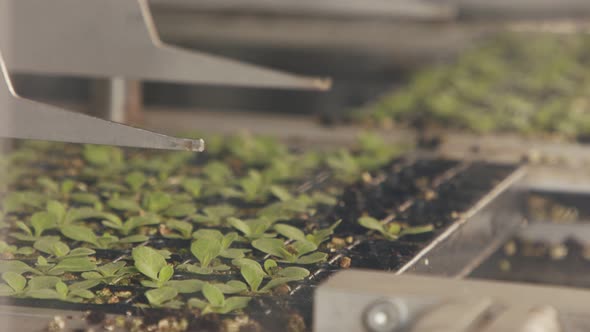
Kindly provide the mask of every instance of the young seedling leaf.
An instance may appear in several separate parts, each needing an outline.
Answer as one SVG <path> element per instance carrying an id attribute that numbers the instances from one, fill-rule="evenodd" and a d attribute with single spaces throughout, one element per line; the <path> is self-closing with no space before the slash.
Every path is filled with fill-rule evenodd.
<path id="1" fill-rule="evenodd" d="M 290 266 L 282 269 L 277 272 L 276 275 L 281 277 L 293 279 L 291 280 L 301 280 L 307 277 L 311 273 L 307 269 L 299 267 L 294 267 Z"/>
<path id="2" fill-rule="evenodd" d="M 181 184 L 184 190 L 190 194 L 195 198 L 199 198 L 200 197 L 203 185 L 202 181 L 198 179 L 191 178 L 189 179 L 184 179 Z"/>
<path id="3" fill-rule="evenodd" d="M 118 243 L 124 244 L 125 243 L 139 243 L 147 241 L 150 238 L 145 235 L 132 235 L 125 237 L 118 240 Z"/>
<path id="4" fill-rule="evenodd" d="M 87 257 L 79 257 L 75 258 L 66 258 L 62 260 L 49 271 L 53 272 L 84 272 L 94 270 L 96 269 L 96 264 Z"/>
<path id="5" fill-rule="evenodd" d="M 130 173 L 126 176 L 125 181 L 134 192 L 138 192 L 141 188 L 146 182 L 147 180 L 145 176 L 142 172 L 136 171 Z"/>
<path id="6" fill-rule="evenodd" d="M 272 259 L 268 259 L 264 261 L 264 269 L 267 274 L 272 275 L 276 273 L 274 272 L 278 269 L 278 265 L 276 261 Z"/>
<path id="7" fill-rule="evenodd" d="M 64 300 L 67 298 L 68 292 L 68 286 L 64 283 L 61 281 L 60 281 L 56 284 L 55 288 L 60 298 Z"/>
<path id="8" fill-rule="evenodd" d="M 35 276 L 29 280 L 28 286 L 29 290 L 54 289 L 56 285 L 56 284 L 62 280 L 58 277 L 52 276 Z"/>
<path id="9" fill-rule="evenodd" d="M 200 238 L 192 243 L 191 247 L 191 251 L 193 254 L 200 262 L 202 267 L 208 267 L 212 260 L 217 257 L 221 253 L 222 249 L 221 243 L 218 239 L 212 238 Z"/>
<path id="10" fill-rule="evenodd" d="M 383 233 L 385 232 L 384 227 L 384 225 L 378 220 L 374 218 L 366 216 L 362 216 L 358 221 L 360 225 L 366 228 L 377 231 Z"/>
<path id="11" fill-rule="evenodd" d="M 202 288 L 202 292 L 205 297 L 210 304 L 214 307 L 223 307 L 225 300 L 223 293 L 214 285 L 207 283 L 205 283 Z"/>
<path id="12" fill-rule="evenodd" d="M 205 282 L 195 279 L 189 280 L 173 280 L 169 281 L 164 285 L 175 288 L 179 293 L 189 294 L 187 293 L 195 293 L 201 290 Z"/>
<path id="13" fill-rule="evenodd" d="M 239 266 L 241 274 L 248 284 L 252 292 L 257 292 L 261 283 L 263 279 L 266 275 L 262 268 L 256 261 L 249 259 L 238 259 L 233 261 L 235 265 Z"/>
<path id="14" fill-rule="evenodd" d="M 57 217 L 52 213 L 44 211 L 35 213 L 31 217 L 31 224 L 35 232 L 35 237 L 40 237 L 44 231 L 57 227 Z"/>
<path id="15" fill-rule="evenodd" d="M 328 255 L 325 253 L 320 252 L 316 252 L 299 258 L 296 261 L 297 264 L 301 264 L 305 265 L 308 264 L 312 264 L 325 261 L 326 260 Z"/>
<path id="16" fill-rule="evenodd" d="M 89 243 L 94 245 L 99 246 L 97 237 L 91 229 L 85 226 L 74 225 L 70 225 L 61 229 L 61 232 L 64 236 L 73 240 Z"/>
<path id="17" fill-rule="evenodd" d="M 21 261 L 13 260 L 0 260 L 0 273 L 11 271 L 20 274 L 27 272 L 30 272 L 39 275 L 43 274 L 38 270 L 31 267 L 25 263 Z"/>
<path id="18" fill-rule="evenodd" d="M 95 254 L 95 251 L 91 249 L 87 248 L 76 248 L 72 250 L 67 254 L 67 256 L 68 258 L 88 256 Z"/>
<path id="19" fill-rule="evenodd" d="M 289 225 L 283 224 L 278 224 L 274 226 L 275 231 L 281 235 L 287 238 L 292 240 L 303 241 L 307 241 L 305 234 L 299 229 L 295 227 Z"/>
<path id="20" fill-rule="evenodd" d="M 293 199 L 293 197 L 286 188 L 280 186 L 274 185 L 270 187 L 270 192 L 281 201 L 289 201 Z"/>
<path id="21" fill-rule="evenodd" d="M 185 217 L 191 215 L 192 215 L 196 212 L 196 208 L 194 204 L 192 203 L 182 203 L 180 204 L 175 204 L 166 209 L 163 214 L 168 217 L 179 218 Z"/>
<path id="22" fill-rule="evenodd" d="M 107 200 L 107 205 L 111 208 L 115 210 L 134 212 L 138 212 L 142 209 L 141 208 L 138 203 L 133 200 L 129 199 L 117 198 L 113 198 L 108 201 Z"/>
<path id="23" fill-rule="evenodd" d="M 169 238 L 173 238 L 190 239 L 192 235 L 193 227 L 191 223 L 185 221 L 172 219 L 167 221 L 165 225 L 168 230 L 172 230 L 178 233 L 173 233 L 168 231 L 164 231 L 160 227 L 160 232 L 163 237 Z"/>
<path id="24" fill-rule="evenodd" d="M 233 294 L 242 293 L 248 291 L 248 285 L 240 281 L 236 280 L 231 280 L 224 284 L 215 284 L 215 286 L 221 290 L 223 294 Z"/>
<path id="25" fill-rule="evenodd" d="M 59 223 L 65 219 L 66 211 L 66 210 L 65 206 L 61 203 L 57 201 L 52 200 L 47 202 L 47 212 L 53 214 L 57 222 Z"/>
<path id="26" fill-rule="evenodd" d="M 306 240 L 304 241 L 295 241 L 295 242 L 291 244 L 291 246 L 295 251 L 297 256 L 301 256 L 314 251 L 317 250 L 317 246 L 313 243 Z"/>
<path id="27" fill-rule="evenodd" d="M 158 275 L 158 283 L 159 285 L 163 285 L 165 283 L 170 280 L 174 273 L 174 270 L 172 266 L 168 265 L 164 266 L 164 268 L 163 266 Z"/>
<path id="28" fill-rule="evenodd" d="M 143 201 L 143 205 L 148 211 L 156 213 L 164 210 L 168 208 L 172 203 L 172 198 L 169 193 L 159 192 L 151 192 L 153 193 L 148 193 L 144 196 Z"/>
<path id="29" fill-rule="evenodd" d="M 252 246 L 257 249 L 265 253 L 278 257 L 284 258 L 289 256 L 289 252 L 284 249 L 284 245 L 283 241 L 279 239 L 269 238 L 260 238 L 252 242 Z"/>
<path id="30" fill-rule="evenodd" d="M 14 291 L 16 293 L 22 292 L 25 289 L 27 281 L 26 280 L 21 274 L 15 272 L 9 271 L 7 272 L 2 273 L 2 278 Z"/>
<path id="31" fill-rule="evenodd" d="M 150 291 L 145 292 L 145 295 L 151 305 L 156 306 L 161 306 L 175 298 L 178 294 L 178 291 L 173 287 L 161 287 L 163 288 L 148 290 Z"/>
<path id="32" fill-rule="evenodd" d="M 400 233 L 400 236 L 407 235 L 413 235 L 426 233 L 431 232 L 434 230 L 434 226 L 431 224 L 426 224 L 428 225 L 424 225 L 409 227 L 403 227 Z"/>
<path id="33" fill-rule="evenodd" d="M 132 250 L 132 256 L 134 260 L 134 264 L 138 271 L 155 281 L 157 281 L 159 272 L 167 265 L 166 261 L 162 255 L 157 251 L 149 247 L 141 246 L 142 247 L 137 247 Z"/>
<path id="34" fill-rule="evenodd" d="M 41 238 L 34 243 L 33 247 L 38 250 L 44 253 L 58 257 L 62 257 L 66 255 L 70 252 L 70 248 L 64 243 L 58 240 L 61 238 L 54 236 L 47 236 L 42 238 Z"/>
<path id="35" fill-rule="evenodd" d="M 247 307 L 248 304 L 251 299 L 250 297 L 241 297 L 237 296 L 235 297 L 231 297 L 226 299 L 223 308 L 218 311 L 221 314 L 225 314 L 238 310 L 240 310 Z"/>

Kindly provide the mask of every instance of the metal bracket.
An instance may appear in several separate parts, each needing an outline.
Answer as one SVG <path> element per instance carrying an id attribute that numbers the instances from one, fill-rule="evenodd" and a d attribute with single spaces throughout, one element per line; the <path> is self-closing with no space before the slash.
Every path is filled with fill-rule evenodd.
<path id="1" fill-rule="evenodd" d="M 96 118 L 79 113 L 67 111 L 57 107 L 21 98 L 14 89 L 0 52 L 0 137 L 7 137 L 81 143 L 85 143 L 163 149 L 198 151 L 204 151 L 204 143 L 202 139 L 197 140 L 176 138 L 129 126 Z"/>
<path id="2" fill-rule="evenodd" d="M 431 331 L 467 332 L 534 331 L 549 332 L 566 331 L 563 327 L 562 317 L 584 317 L 590 302 L 590 291 L 567 288 L 540 286 L 500 282 L 449 279 L 434 277 L 404 275 L 400 276 L 385 272 L 351 270 L 340 272 L 319 287 L 315 294 L 314 312 L 314 331 L 422 332 Z M 587 317 L 576 322 L 578 326 L 587 326 L 590 321 Z M 567 331 L 586 331 L 570 325 Z"/>
<path id="3" fill-rule="evenodd" d="M 71 112 L 52 106 L 26 100 L 19 97 L 11 82 L 10 72 L 96 77 L 118 77 L 165 81 L 294 89 L 306 89 L 327 90 L 330 86 L 329 80 L 298 76 L 167 45 L 160 40 L 146 0 L 112 0 L 90 1 L 66 0 L 45 1 L 41 0 L 0 0 L 0 61 L 2 68 L 2 81 L 0 85 L 0 137 L 47 140 L 164 149 L 201 151 L 205 148 L 203 140 L 179 139 Z"/>
<path id="4" fill-rule="evenodd" d="M 327 90 L 330 86 L 330 80 L 299 76 L 202 53 L 165 44 L 161 41 L 146 0 L 108 0 L 94 1 L 60 0 L 49 1 L 37 0 L 0 0 L 0 48 L 9 71 L 95 77 L 121 77 L 148 80 L 277 88 Z"/>

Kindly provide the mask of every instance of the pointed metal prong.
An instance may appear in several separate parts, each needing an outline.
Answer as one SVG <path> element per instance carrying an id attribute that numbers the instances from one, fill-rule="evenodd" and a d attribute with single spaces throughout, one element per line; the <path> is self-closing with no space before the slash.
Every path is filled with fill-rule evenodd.
<path id="1" fill-rule="evenodd" d="M 4 53 L 7 67 L 13 72 L 98 77 L 119 77 L 148 80 L 268 88 L 325 90 L 330 87 L 330 80 L 300 76 L 263 67 L 247 64 L 217 56 L 167 45 L 161 41 L 146 0 L 110 0 L 90 1 L 68 0 L 0 0 L 0 48 Z"/>
<path id="2" fill-rule="evenodd" d="M 78 113 L 72 112 L 53 106 L 37 102 L 19 97 L 14 89 L 9 75 L 0 52 L 0 65 L 1 69 L 0 82 L 0 137 L 27 139 L 34 139 L 66 142 L 96 144 L 161 149 L 193 151 L 200 152 L 204 150 L 204 142 L 201 138 L 196 140 L 173 137 L 93 117 Z"/>

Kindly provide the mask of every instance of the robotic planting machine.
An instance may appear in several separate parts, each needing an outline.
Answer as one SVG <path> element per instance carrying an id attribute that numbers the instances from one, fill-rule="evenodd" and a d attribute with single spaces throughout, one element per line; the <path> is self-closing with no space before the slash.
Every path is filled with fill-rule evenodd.
<path id="1" fill-rule="evenodd" d="M 460 49 L 462 45 L 508 24 L 587 17 L 590 7 L 586 1 L 476 1 L 260 1 L 107 0 L 95 1 L 61 0 L 0 0 L 0 136 L 7 139 L 52 141 L 202 152 L 208 144 L 201 139 L 178 138 L 158 133 L 192 128 L 228 134 L 252 125 L 254 131 L 310 145 L 346 145 L 360 129 L 349 125 L 327 129 L 299 117 L 270 116 L 245 113 L 193 113 L 162 110 L 142 113 L 135 91 L 139 80 L 285 90 L 328 91 L 331 87 L 331 79 L 302 76 L 167 44 L 160 38 L 183 40 L 200 37 L 222 43 L 272 45 L 276 48 L 305 46 L 308 50 L 323 46 L 337 53 L 339 49 L 365 49 L 374 58 L 406 59 L 427 58 L 433 49 Z M 398 193 L 384 220 L 420 218 L 438 219 L 445 227 L 416 243 L 401 239 L 395 242 L 353 241 L 308 276 L 307 285 L 292 288 L 293 295 L 306 297 L 314 331 L 424 332 L 429 331 L 485 332 L 514 331 L 572 332 L 590 330 L 590 211 L 586 202 L 590 198 L 589 149 L 583 145 L 499 136 L 475 136 L 450 132 L 438 150 L 414 151 L 391 166 L 398 187 L 422 178 L 422 188 Z M 12 78 L 18 74 L 75 76 L 103 80 L 100 115 L 71 111 L 64 104 L 43 102 L 22 97 Z M 81 310 L 6 303 L 0 306 L 0 320 L 6 330 L 41 331 L 57 317 L 68 317 L 66 323 L 57 325 L 65 330 L 93 329 L 98 331 L 103 327 L 91 326 Z M 413 140 L 417 133 L 404 131 L 385 134 L 391 142 Z M 123 124 L 136 112 L 150 131 Z M 333 73 L 315 70 L 323 76 L 333 76 L 334 90 L 345 95 Z M 522 156 L 542 158 L 546 163 L 522 163 Z M 345 256 L 353 258 L 349 269 L 339 262 Z M 110 320 L 121 316 L 107 311 Z M 406 37 L 412 33 L 425 39 Z M 188 19 L 192 12 L 198 19 Z M 213 26 L 217 21 L 230 22 Z"/>

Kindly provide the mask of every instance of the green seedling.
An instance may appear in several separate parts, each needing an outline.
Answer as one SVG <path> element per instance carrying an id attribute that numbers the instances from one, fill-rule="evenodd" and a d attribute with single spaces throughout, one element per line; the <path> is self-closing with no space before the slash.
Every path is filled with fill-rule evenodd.
<path id="1" fill-rule="evenodd" d="M 151 213 L 147 213 L 141 216 L 135 216 L 130 218 L 123 222 L 118 218 L 111 218 L 110 220 L 106 220 L 102 222 L 104 226 L 118 230 L 122 235 L 126 236 L 130 234 L 134 230 L 141 227 L 145 226 L 156 225 L 160 223 L 159 218 L 155 214 Z"/>
<path id="2" fill-rule="evenodd" d="M 358 137 L 359 155 L 355 158 L 357 162 L 363 170 L 375 170 L 385 165 L 389 162 L 396 156 L 402 153 L 402 150 L 398 147 L 392 145 L 385 142 L 382 137 L 376 134 L 368 132 L 363 132 Z"/>
<path id="3" fill-rule="evenodd" d="M 144 235 L 131 235 L 123 238 L 119 238 L 111 234 L 105 233 L 101 236 L 97 236 L 89 227 L 78 225 L 72 225 L 61 229 L 62 235 L 70 239 L 87 243 L 93 247 L 99 249 L 108 249 L 127 244 L 132 243 L 144 242 L 149 238 Z"/>
<path id="4" fill-rule="evenodd" d="M 193 231 L 193 226 L 190 222 L 172 219 L 165 222 L 164 228 L 160 227 L 160 233 L 163 237 L 167 238 L 176 239 L 191 239 Z"/>
<path id="5" fill-rule="evenodd" d="M 37 184 L 44 189 L 44 191 L 50 195 L 51 197 L 68 199 L 76 185 L 75 181 L 67 179 L 59 183 L 47 177 L 44 176 L 37 179 Z"/>
<path id="6" fill-rule="evenodd" d="M 4 198 L 2 202 L 3 208 L 4 213 L 20 212 L 18 213 L 26 212 L 30 210 L 38 210 L 43 209 L 47 201 L 47 196 L 43 194 L 38 192 L 26 191 L 15 191 L 8 194 Z"/>
<path id="7" fill-rule="evenodd" d="M 61 275 L 67 272 L 84 272 L 96 270 L 96 263 L 91 257 L 85 256 L 78 256 L 74 255 L 70 257 L 62 257 L 55 261 L 48 261 L 44 256 L 38 256 L 36 265 L 35 266 L 38 271 L 45 275 L 50 275 L 52 276 Z"/>
<path id="8" fill-rule="evenodd" d="M 245 288 L 252 293 L 266 293 L 279 286 L 281 286 L 293 281 L 297 281 L 302 280 L 310 274 L 308 270 L 298 267 L 293 267 L 279 268 L 274 260 L 266 260 L 264 264 L 264 269 L 254 260 L 243 258 L 232 260 L 232 264 L 240 268 L 240 272 L 247 284 L 247 287 L 242 286 L 241 288 Z M 265 278 L 271 278 L 264 286 L 260 288 Z"/>
<path id="9" fill-rule="evenodd" d="M 5 255 L 22 255 L 26 256 L 31 255 L 35 252 L 34 248 L 28 246 L 20 247 L 20 248 L 15 245 L 9 245 L 7 242 L 0 240 L 0 254 Z"/>
<path id="10" fill-rule="evenodd" d="M 147 287 L 161 288 L 170 280 L 174 273 L 174 270 L 172 266 L 167 264 L 165 257 L 158 251 L 149 247 L 142 246 L 132 249 L 132 255 L 135 268 L 141 273 L 149 278 L 151 280 L 143 280 L 141 284 Z"/>
<path id="11" fill-rule="evenodd" d="M 206 165 L 203 169 L 203 174 L 206 180 L 208 185 L 205 189 L 206 189 L 204 194 L 207 196 L 218 193 L 218 188 L 222 188 L 226 185 L 231 181 L 233 177 L 233 173 L 231 169 L 224 163 L 219 161 L 212 161 Z"/>
<path id="12" fill-rule="evenodd" d="M 26 273 L 30 273 L 36 275 L 43 275 L 43 272 L 36 269 L 21 261 L 15 260 L 0 260 L 0 273 L 9 272 L 14 272 L 20 274 Z"/>
<path id="13" fill-rule="evenodd" d="M 94 166 L 103 167 L 113 167 L 122 163 L 124 156 L 122 150 L 118 148 L 110 146 L 96 145 L 84 145 L 83 155 L 84 159 L 90 164 Z"/>
<path id="14" fill-rule="evenodd" d="M 136 171 L 129 173 L 125 178 L 125 182 L 133 192 L 139 192 L 146 183 L 147 179 L 143 173 L 138 171 Z"/>
<path id="15" fill-rule="evenodd" d="M 313 252 L 317 250 L 316 245 L 308 241 L 296 241 L 291 244 L 285 244 L 282 240 L 270 238 L 261 238 L 252 242 L 253 247 L 263 252 L 278 258 L 280 262 L 283 262 L 299 264 L 312 264 L 325 261 L 327 257 L 327 253 L 317 252 Z"/>
<path id="16" fill-rule="evenodd" d="M 279 234 L 289 239 L 296 241 L 308 241 L 315 245 L 316 247 L 330 238 L 330 236 L 334 233 L 334 229 L 342 222 L 339 220 L 329 227 L 324 229 L 316 230 L 311 233 L 306 235 L 298 228 L 289 225 L 283 224 L 276 224 L 273 229 Z"/>
<path id="17" fill-rule="evenodd" d="M 74 223 L 81 220 L 96 218 L 119 219 L 114 215 L 88 208 L 72 208 L 68 209 L 61 203 L 52 200 L 47 203 L 46 211 L 38 212 L 32 215 L 30 222 L 32 229 L 26 224 L 20 221 L 15 224 L 22 231 L 19 233 L 11 233 L 10 235 L 22 241 L 35 241 L 39 239 L 46 230 L 55 229 L 62 229 L 69 228 Z"/>
<path id="18" fill-rule="evenodd" d="M 68 245 L 60 241 L 60 238 L 56 236 L 47 236 L 41 238 L 35 242 L 33 247 L 37 250 L 43 253 L 48 254 L 58 259 L 85 257 L 95 254 L 94 250 L 86 248 L 76 248 L 71 251 Z"/>
<path id="19" fill-rule="evenodd" d="M 254 170 L 250 170 L 247 176 L 242 178 L 238 180 L 237 184 L 239 189 L 229 188 L 224 188 L 222 192 L 221 192 L 224 197 L 235 197 L 240 198 L 247 202 L 264 201 L 268 195 L 269 191 L 269 187 L 265 182 L 262 176 L 258 171 Z"/>
<path id="20" fill-rule="evenodd" d="M 251 250 L 247 249 L 230 248 L 232 244 L 238 239 L 237 233 L 233 232 L 224 235 L 220 231 L 216 230 L 206 229 L 200 229 L 191 235 L 196 239 L 205 239 L 218 241 L 221 245 L 221 251 L 218 256 L 225 258 L 234 259 L 244 257 L 245 253 L 249 252 Z"/>
<path id="21" fill-rule="evenodd" d="M 95 280 L 99 281 L 103 283 L 114 285 L 118 283 L 122 280 L 131 276 L 135 274 L 138 271 L 133 267 L 128 267 L 125 262 L 121 261 L 111 262 L 97 267 L 95 271 L 84 272 L 81 274 L 82 278 L 89 280 Z"/>
<path id="22" fill-rule="evenodd" d="M 38 299 L 46 299 L 59 300 L 71 302 L 81 302 L 85 300 L 93 298 L 94 294 L 89 289 L 97 285 L 97 283 L 84 281 L 74 283 L 69 286 L 62 282 L 60 278 L 54 277 L 34 277 L 29 280 L 17 273 L 13 272 L 4 272 L 2 275 L 5 284 L 0 284 L 0 296 L 9 296 L 28 297 Z"/>
<path id="23" fill-rule="evenodd" d="M 346 183 L 350 183 L 355 181 L 359 178 L 362 169 L 358 162 L 352 154 L 347 150 L 341 149 L 326 158 L 326 162 L 327 164 L 333 172 L 336 178 L 337 179 Z"/>
<path id="24" fill-rule="evenodd" d="M 227 219 L 227 223 L 242 233 L 245 238 L 249 241 L 264 237 L 273 237 L 277 234 L 269 233 L 265 233 L 270 230 L 273 224 L 269 219 L 265 218 L 250 219 L 243 221 L 240 219 L 231 217 Z"/>
<path id="25" fill-rule="evenodd" d="M 96 184 L 96 188 L 100 190 L 100 191 L 103 195 L 108 196 L 114 195 L 115 196 L 121 194 L 119 193 L 124 193 L 128 192 L 128 189 L 124 185 L 117 183 L 103 180 Z M 86 172 L 89 169 L 85 169 Z"/>
<path id="26" fill-rule="evenodd" d="M 284 187 L 276 186 L 270 186 L 270 192 L 282 202 L 288 203 L 298 204 L 302 206 L 309 207 L 307 206 L 326 205 L 331 206 L 336 205 L 337 201 L 335 197 L 330 195 L 326 193 L 319 192 L 315 192 L 310 195 L 302 194 L 296 197 L 290 194 Z"/>
<path id="27" fill-rule="evenodd" d="M 377 231 L 387 239 L 390 240 L 396 240 L 400 237 L 406 235 L 419 234 L 431 232 L 434 230 L 434 226 L 431 224 L 419 226 L 411 227 L 404 227 L 399 223 L 395 222 L 391 222 L 387 225 L 372 217 L 365 216 L 358 219 L 358 223 L 362 226 L 368 229 Z"/>
<path id="28" fill-rule="evenodd" d="M 150 212 L 157 213 L 162 212 L 168 208 L 173 204 L 172 196 L 170 194 L 163 192 L 152 192 L 144 194 L 142 204 L 145 210 Z"/>
<path id="29" fill-rule="evenodd" d="M 230 138 L 228 142 L 227 148 L 230 154 L 234 156 L 248 165 L 268 165 L 274 160 L 281 159 L 288 154 L 287 147 L 276 140 L 269 137 L 252 136 L 247 134 L 242 134 Z"/>
<path id="30" fill-rule="evenodd" d="M 203 183 L 201 180 L 193 178 L 187 178 L 182 180 L 181 184 L 182 188 L 194 198 L 200 198 L 202 193 L 203 187 Z"/>
<path id="31" fill-rule="evenodd" d="M 69 198 L 71 202 L 83 205 L 88 205 L 93 206 L 95 210 L 101 211 L 103 209 L 103 205 L 99 196 L 95 194 L 91 193 L 83 192 L 73 192 L 75 193 L 71 193 Z"/>
<path id="32" fill-rule="evenodd" d="M 265 218 L 273 222 L 273 223 L 280 220 L 288 220 L 294 218 L 294 217 L 308 212 L 309 202 L 304 199 L 299 199 L 302 197 L 297 197 L 299 198 L 288 201 L 275 202 L 261 209 L 257 213 L 257 217 L 261 218 Z"/>
<path id="33" fill-rule="evenodd" d="M 202 233 L 197 235 L 196 239 L 191 246 L 191 251 L 198 260 L 200 264 L 183 264 L 178 267 L 184 269 L 187 271 L 192 273 L 205 275 L 214 273 L 217 271 L 226 271 L 230 269 L 230 267 L 220 262 L 217 258 L 220 257 L 223 252 L 227 250 L 225 247 L 226 244 L 222 243 L 224 239 L 220 241 L 219 237 L 207 235 Z M 229 244 L 234 241 L 231 238 Z M 236 234 L 233 233 L 235 239 Z"/>
<path id="34" fill-rule="evenodd" d="M 174 204 L 167 209 L 162 213 L 165 216 L 175 218 L 182 218 L 194 215 L 197 209 L 193 203 L 176 203 L 178 204 Z"/>
<path id="35" fill-rule="evenodd" d="M 22 296 L 39 299 L 52 299 L 73 302 L 82 302 L 85 300 L 94 298 L 94 293 L 88 289 L 96 286 L 98 283 L 94 281 L 84 281 L 74 283 L 68 286 L 57 277 L 47 276 L 40 276 L 31 278 L 22 292 Z M 22 282 L 18 285 L 21 286 Z"/>
<path id="36" fill-rule="evenodd" d="M 178 290 L 173 287 L 166 286 L 160 288 L 149 290 L 144 293 L 149 303 L 153 307 L 160 307 L 177 309 L 183 306 L 183 302 L 175 299 L 178 294 Z"/>
<path id="37" fill-rule="evenodd" d="M 207 207 L 202 210 L 201 214 L 194 215 L 192 218 L 195 222 L 200 223 L 216 226 L 221 225 L 225 222 L 227 218 L 232 216 L 236 213 L 236 209 L 230 205 L 223 204 L 219 205 L 211 206 Z"/>
<path id="38" fill-rule="evenodd" d="M 246 307 L 251 298 L 247 297 L 240 297 L 238 296 L 226 298 L 218 287 L 207 283 L 203 285 L 202 292 L 205 298 L 205 300 L 194 298 L 189 299 L 188 304 L 191 307 L 197 308 L 201 309 L 201 314 L 204 315 L 212 313 L 225 314 L 239 310 L 240 310 Z"/>
<path id="39" fill-rule="evenodd" d="M 133 199 L 127 198 L 122 198 L 118 195 L 114 195 L 114 196 L 106 202 L 107 206 L 114 210 L 128 212 L 140 212 L 142 209 L 138 202 Z"/>
<path id="40" fill-rule="evenodd" d="M 96 264 L 89 256 L 77 256 L 74 255 L 66 257 L 66 256 L 49 261 L 43 256 L 38 256 L 37 261 L 34 267 L 29 266 L 27 263 L 16 260 L 0 260 L 0 273 L 7 272 L 15 272 L 20 274 L 27 273 L 31 273 L 37 275 L 45 275 L 54 276 L 61 275 L 67 272 L 82 272 L 91 271 L 96 269 Z"/>
<path id="41" fill-rule="evenodd" d="M 0 285 L 0 296 L 20 296 L 24 295 L 27 283 L 27 279 L 20 274 L 12 271 L 2 273 L 2 278 L 5 283 Z"/>

